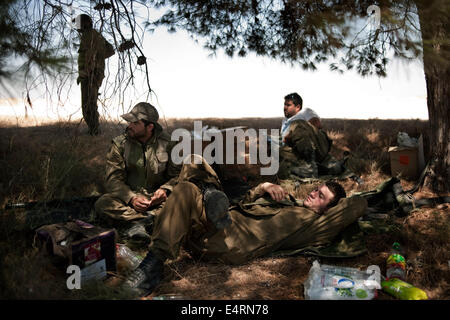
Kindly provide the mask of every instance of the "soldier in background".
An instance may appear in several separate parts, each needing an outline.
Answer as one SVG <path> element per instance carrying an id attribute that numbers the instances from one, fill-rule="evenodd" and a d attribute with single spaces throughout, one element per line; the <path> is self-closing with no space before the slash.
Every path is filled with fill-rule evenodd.
<path id="1" fill-rule="evenodd" d="M 307 108 L 303 108 L 303 99 L 296 93 L 292 93 L 285 96 L 284 108 L 285 118 L 282 123 L 281 131 L 280 164 L 278 175 L 279 179 L 290 179 L 294 180 L 311 179 L 316 179 L 322 176 L 326 176 L 357 177 L 354 173 L 343 164 L 347 159 L 338 160 L 330 154 L 332 141 L 328 136 L 321 123 L 320 117 L 311 109 Z"/>
<path id="2" fill-rule="evenodd" d="M 321 164 L 328 159 L 332 141 L 331 141 L 322 127 L 320 119 L 316 112 L 308 108 L 303 108 L 303 101 L 299 94 L 292 93 L 285 96 L 284 109 L 285 118 L 282 123 L 281 132 L 280 163 L 280 168 L 278 174 L 279 178 L 284 179 L 292 178 L 296 177 L 301 178 L 318 178 L 319 174 L 324 174 L 321 169 Z"/>
<path id="3" fill-rule="evenodd" d="M 105 60 L 115 54 L 113 47 L 98 31 L 94 30 L 91 18 L 85 14 L 81 14 L 76 19 L 77 29 L 80 34 L 80 43 L 78 61 L 78 67 L 79 75 L 77 79 L 77 84 L 81 84 L 81 98 L 83 117 L 88 126 L 90 135 L 98 135 L 99 131 L 99 117 L 97 103 L 99 89 L 102 83 L 104 76 Z"/>
<path id="4" fill-rule="evenodd" d="M 284 96 L 284 111 L 285 117 L 282 122 L 281 131 L 282 143 L 284 143 L 284 140 L 289 131 L 290 124 L 295 121 L 300 120 L 308 121 L 318 129 L 322 129 L 320 118 L 315 111 L 309 108 L 303 108 L 303 100 L 298 93 L 292 93 Z"/>

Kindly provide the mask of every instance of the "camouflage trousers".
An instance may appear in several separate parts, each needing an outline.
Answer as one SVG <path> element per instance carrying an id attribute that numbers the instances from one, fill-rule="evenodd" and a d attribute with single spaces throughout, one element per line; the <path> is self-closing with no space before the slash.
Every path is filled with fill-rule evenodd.
<path id="1" fill-rule="evenodd" d="M 210 184 L 214 185 L 217 189 L 223 190 L 221 183 L 216 173 L 203 157 L 191 154 L 190 163 L 184 163 L 179 176 L 179 180 L 177 184 L 174 188 L 174 192 L 168 199 L 160 215 L 156 216 L 152 240 L 149 249 L 155 254 L 162 259 L 174 259 L 178 256 L 181 246 L 186 243 L 194 246 L 195 241 L 188 241 L 202 239 L 205 234 L 215 233 L 218 230 L 207 220 L 203 204 L 203 195 L 202 190 L 203 186 Z M 194 157 L 200 160 L 196 165 L 194 162 Z M 190 247 L 195 251 L 199 251 L 194 248 Z M 228 249 L 223 246 L 222 250 Z"/>
<path id="2" fill-rule="evenodd" d="M 328 137 L 325 131 L 319 130 L 306 121 L 298 120 L 292 123 L 289 131 L 285 139 L 285 144 L 280 147 L 280 166 L 278 176 L 282 179 L 315 178 L 324 175 L 338 175 L 343 172 L 342 163 L 329 154 L 332 142 Z"/>
<path id="3" fill-rule="evenodd" d="M 103 76 L 97 75 L 81 79 L 81 100 L 83 117 L 88 127 L 89 133 L 91 135 L 97 135 L 99 132 L 99 116 L 97 102 L 99 90 L 103 80 Z"/>

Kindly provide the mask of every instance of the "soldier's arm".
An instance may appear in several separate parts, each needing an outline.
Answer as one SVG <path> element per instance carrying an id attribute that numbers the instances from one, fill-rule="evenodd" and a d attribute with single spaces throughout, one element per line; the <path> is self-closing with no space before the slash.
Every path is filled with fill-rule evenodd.
<path id="1" fill-rule="evenodd" d="M 308 121 L 318 129 L 321 129 L 322 127 L 320 119 L 318 117 L 314 117 L 308 120 Z"/>
<path id="2" fill-rule="evenodd" d="M 87 41 L 88 41 L 86 36 L 83 32 L 80 37 L 80 43 L 78 53 L 78 68 L 79 78 L 86 78 L 88 75 L 88 71 L 87 73 L 86 67 L 87 61 L 86 63 L 87 55 L 87 45 L 88 47 Z"/>
<path id="3" fill-rule="evenodd" d="M 112 194 L 126 203 L 129 203 L 132 198 L 136 195 L 126 183 L 126 170 L 125 163 L 123 155 L 120 151 L 119 147 L 114 141 L 110 150 L 107 155 L 106 164 L 106 170 L 105 185 L 108 192 Z"/>
<path id="4" fill-rule="evenodd" d="M 268 182 L 263 182 L 265 183 L 261 183 L 254 188 L 248 191 L 244 198 L 244 202 L 248 203 L 256 201 L 259 198 L 265 195 L 266 193 L 269 194 L 272 199 L 276 201 L 282 201 L 288 194 L 286 190 L 282 187 L 280 185 Z"/>

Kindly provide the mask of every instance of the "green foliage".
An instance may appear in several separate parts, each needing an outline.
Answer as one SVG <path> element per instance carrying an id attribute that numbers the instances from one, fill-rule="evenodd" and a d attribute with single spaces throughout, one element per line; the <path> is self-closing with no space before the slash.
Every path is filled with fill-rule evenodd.
<path id="1" fill-rule="evenodd" d="M 307 70 L 315 70 L 318 64 L 329 61 L 331 70 L 343 72 L 341 66 L 349 70 L 354 69 L 363 76 L 374 74 L 385 77 L 388 57 L 392 55 L 407 59 L 417 58 L 421 53 L 421 42 L 416 9 L 413 1 L 332 1 L 328 0 L 284 1 L 250 1 L 246 0 L 232 1 L 182 1 L 168 0 L 157 3 L 159 7 L 167 6 L 171 8 L 154 24 L 166 26 L 174 32 L 178 28 L 187 30 L 195 39 L 202 38 L 207 49 L 215 53 L 220 47 L 228 56 L 244 56 L 251 52 L 287 62 L 298 64 Z M 381 12 L 380 28 L 370 24 L 367 9 L 374 4 L 378 5 Z"/>
<path id="2" fill-rule="evenodd" d="M 52 35 L 54 34 L 54 30 L 49 30 L 49 24 L 44 22 L 45 16 L 42 21 L 32 19 L 37 16 L 33 11 L 33 6 L 29 7 L 34 1 L 8 0 L 1 2 L 0 7 L 0 76 L 5 77 L 9 76 L 13 73 L 19 71 L 25 74 L 31 70 L 34 65 L 42 71 L 48 73 L 55 72 L 59 72 L 65 69 L 70 61 L 69 57 L 63 52 L 67 47 L 63 47 L 57 43 Z M 18 66 L 11 61 L 22 61 L 22 65 Z M 57 13 L 53 12 L 52 17 L 47 19 L 53 20 Z"/>
<path id="3" fill-rule="evenodd" d="M 76 60 L 79 35 L 75 27 L 75 17 L 82 13 L 87 14 L 92 18 L 95 27 L 115 48 L 118 66 L 116 70 L 111 69 L 113 82 L 112 94 L 117 94 L 121 100 L 126 96 L 125 90 L 133 85 L 133 80 L 138 72 L 144 72 L 147 76 L 148 95 L 151 91 L 148 76 L 148 71 L 145 56 L 142 50 L 143 44 L 143 36 L 146 30 L 140 26 L 142 21 L 149 18 L 140 15 L 148 8 L 139 1 L 124 1 L 120 0 L 102 1 L 81 0 L 77 1 L 53 0 L 7 0 L 0 3 L 0 85 L 9 95 L 14 97 L 18 96 L 18 91 L 26 90 L 27 94 L 34 89 L 43 93 L 51 100 L 57 98 L 59 102 L 65 99 L 62 94 L 70 95 L 71 86 L 75 81 L 77 70 Z M 27 102 L 32 105 L 35 97 L 30 97 Z M 12 87 L 15 92 L 9 92 L 8 87 Z M 123 43 L 132 44 L 124 48 Z"/>
<path id="4" fill-rule="evenodd" d="M 110 34 L 117 48 L 122 48 L 124 43 L 131 43 L 133 50 L 118 50 L 129 57 L 131 79 L 139 57 L 145 57 L 141 49 L 143 34 L 160 26 L 166 26 L 171 33 L 183 28 L 197 41 L 201 41 L 206 49 L 214 53 L 221 48 L 230 57 L 236 56 L 244 57 L 251 52 L 285 62 L 298 64 L 307 70 L 315 70 L 318 64 L 328 62 L 331 70 L 342 72 L 346 69 L 353 70 L 364 76 L 371 75 L 386 76 L 386 66 L 392 57 L 410 60 L 421 56 L 423 44 L 428 54 L 429 48 L 437 45 L 433 37 L 422 38 L 422 29 L 419 25 L 419 13 L 427 16 L 425 22 L 431 24 L 448 23 L 449 4 L 442 0 L 427 1 L 419 0 L 381 0 L 377 1 L 331 0 L 275 1 L 238 0 L 234 1 L 216 0 L 174 0 L 142 1 L 130 0 L 125 2 L 117 0 L 92 2 L 83 0 L 77 3 L 79 11 L 93 15 L 96 26 Z M 23 70 L 28 71 L 34 64 L 47 74 L 53 70 L 60 72 L 63 67 L 71 66 L 70 39 L 74 37 L 68 27 L 73 16 L 69 5 L 61 0 L 5 0 L 0 5 L 0 76 L 8 74 L 7 59 L 14 55 L 24 58 Z M 142 14 L 155 9 L 166 9 L 165 13 L 155 21 L 151 21 Z M 448 48 L 448 40 L 445 36 L 438 45 Z M 370 12 L 368 8 L 375 5 L 379 8 L 379 20 L 377 11 Z M 437 55 L 436 59 L 446 61 L 445 56 Z M 128 59 L 119 59 L 124 63 Z"/>

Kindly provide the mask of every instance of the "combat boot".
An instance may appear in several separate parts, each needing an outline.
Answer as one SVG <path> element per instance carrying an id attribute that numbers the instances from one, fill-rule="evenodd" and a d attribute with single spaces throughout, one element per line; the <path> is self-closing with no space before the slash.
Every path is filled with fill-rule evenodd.
<path id="1" fill-rule="evenodd" d="M 229 215 L 228 210 L 230 204 L 228 198 L 225 193 L 219 190 L 213 185 L 207 185 L 203 190 L 203 195 L 206 215 L 208 219 L 212 222 L 217 229 L 223 229 L 230 225 L 231 225 L 232 221 Z"/>
<path id="2" fill-rule="evenodd" d="M 149 295 L 159 284 L 162 280 L 163 272 L 163 266 L 164 262 L 156 256 L 153 252 L 149 251 L 146 256 L 140 264 L 127 278 L 123 284 L 125 288 L 130 289 L 137 295 L 141 297 Z"/>

